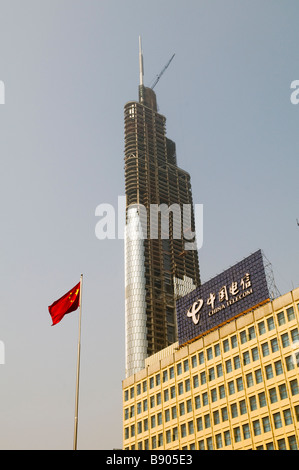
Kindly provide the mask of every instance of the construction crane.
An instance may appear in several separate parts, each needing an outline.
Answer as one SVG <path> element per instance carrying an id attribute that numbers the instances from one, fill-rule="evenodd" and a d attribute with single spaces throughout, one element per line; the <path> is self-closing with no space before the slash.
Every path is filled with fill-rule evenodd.
<path id="1" fill-rule="evenodd" d="M 162 70 L 159 75 L 157 75 L 156 79 L 154 81 L 153 85 L 151 87 L 152 91 L 154 88 L 157 84 L 161 77 L 164 73 L 170 64 L 173 59 L 175 55 L 176 54 L 173 54 L 169 61 L 167 63 Z"/>

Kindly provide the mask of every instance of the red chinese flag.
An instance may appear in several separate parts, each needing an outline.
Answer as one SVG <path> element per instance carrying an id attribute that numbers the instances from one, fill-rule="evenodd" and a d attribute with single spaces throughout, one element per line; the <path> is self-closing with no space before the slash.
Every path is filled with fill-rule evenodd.
<path id="1" fill-rule="evenodd" d="M 52 326 L 60 322 L 64 316 L 64 315 L 76 310 L 79 306 L 80 296 L 80 281 L 76 286 L 59 299 L 55 301 L 52 305 L 48 307 L 52 320 L 53 321 Z"/>

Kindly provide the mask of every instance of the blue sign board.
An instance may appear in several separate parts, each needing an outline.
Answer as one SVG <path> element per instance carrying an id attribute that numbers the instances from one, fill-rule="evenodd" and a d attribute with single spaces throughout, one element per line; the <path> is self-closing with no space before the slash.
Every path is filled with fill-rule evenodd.
<path id="1" fill-rule="evenodd" d="M 178 336 L 180 346 L 240 314 L 253 308 L 269 300 L 269 291 L 266 278 L 262 252 L 259 250 L 197 288 L 193 291 L 185 296 L 177 300 L 176 306 L 177 310 Z"/>

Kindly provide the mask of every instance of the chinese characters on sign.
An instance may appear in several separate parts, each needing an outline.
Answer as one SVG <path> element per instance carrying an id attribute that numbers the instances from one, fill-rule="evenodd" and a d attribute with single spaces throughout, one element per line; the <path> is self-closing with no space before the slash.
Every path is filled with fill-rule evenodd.
<path id="1" fill-rule="evenodd" d="M 195 338 L 240 314 L 266 302 L 269 300 L 269 292 L 265 272 L 262 252 L 259 250 L 240 262 L 198 287 L 193 291 L 185 296 L 177 300 L 177 313 L 178 335 L 179 343 L 183 344 Z"/>
<path id="2" fill-rule="evenodd" d="M 228 306 L 247 296 L 253 293 L 251 285 L 250 274 L 247 272 L 240 282 L 240 287 L 237 281 L 233 281 L 229 287 L 225 284 L 218 292 L 218 296 L 215 292 L 211 292 L 205 303 L 210 306 L 211 310 L 207 313 L 210 316 L 224 309 Z M 200 311 L 204 304 L 204 299 L 199 299 L 193 303 L 193 305 L 187 310 L 187 317 L 191 317 L 194 324 L 198 324 L 200 319 Z M 220 305 L 216 306 L 215 301 L 217 305 L 217 299 Z"/>

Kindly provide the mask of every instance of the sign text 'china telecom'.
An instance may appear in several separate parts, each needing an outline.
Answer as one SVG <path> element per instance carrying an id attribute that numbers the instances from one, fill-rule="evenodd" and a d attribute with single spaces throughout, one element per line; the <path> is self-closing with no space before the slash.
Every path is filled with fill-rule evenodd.
<path id="1" fill-rule="evenodd" d="M 259 250 L 238 263 L 202 285 L 186 296 L 177 301 L 177 315 L 179 344 L 183 344 L 238 315 L 265 302 L 269 299 L 269 292 L 265 272 L 262 252 Z"/>

